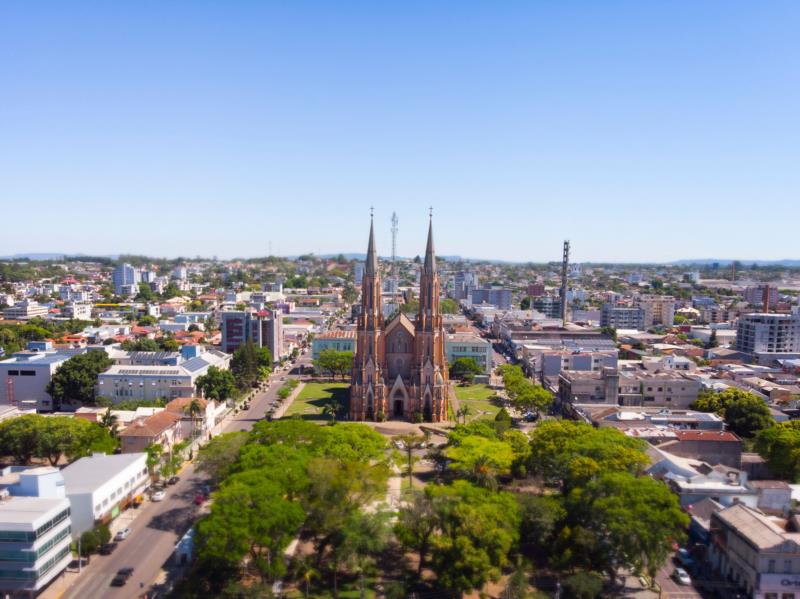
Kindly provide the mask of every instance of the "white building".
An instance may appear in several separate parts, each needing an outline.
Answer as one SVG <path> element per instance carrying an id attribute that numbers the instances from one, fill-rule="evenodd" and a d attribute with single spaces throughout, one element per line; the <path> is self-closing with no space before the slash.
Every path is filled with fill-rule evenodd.
<path id="1" fill-rule="evenodd" d="M 195 395 L 196 380 L 206 373 L 212 365 L 224 370 L 228 370 L 231 356 L 217 350 L 205 350 L 197 345 L 199 352 L 197 356 L 170 366 L 162 365 L 114 365 L 98 376 L 98 396 L 109 398 L 114 402 L 137 399 L 154 400 L 161 398 L 172 399 Z"/>
<path id="2" fill-rule="evenodd" d="M 66 495 L 71 506 L 72 528 L 72 538 L 77 538 L 84 532 L 93 528 L 96 523 L 109 521 L 116 517 L 121 511 L 148 488 L 150 483 L 147 465 L 147 453 L 134 453 L 111 455 L 97 453 L 89 457 L 82 458 L 65 467 L 61 472 L 65 482 Z"/>
<path id="3" fill-rule="evenodd" d="M 140 280 L 140 275 L 139 271 L 129 264 L 125 263 L 117 266 L 113 272 L 112 279 L 115 293 L 118 295 L 126 295 L 134 293 Z"/>
<path id="4" fill-rule="evenodd" d="M 65 305 L 62 310 L 62 315 L 68 318 L 79 320 L 91 320 L 92 316 L 92 305 L 87 303 L 69 302 L 71 303 Z"/>
<path id="5" fill-rule="evenodd" d="M 16 303 L 14 306 L 2 310 L 5 320 L 29 320 L 36 317 L 44 317 L 48 314 L 49 310 L 47 306 L 42 305 L 31 299 L 26 299 Z"/>
<path id="6" fill-rule="evenodd" d="M 46 389 L 53 375 L 62 364 L 75 355 L 86 352 L 85 348 L 60 350 L 30 351 L 14 353 L 10 359 L 0 362 L 0 405 L 13 405 L 34 408 L 40 411 L 53 411 L 52 399 Z"/>
<path id="7" fill-rule="evenodd" d="M 755 313 L 743 315 L 739 318 L 737 327 L 736 350 L 751 354 L 789 354 L 800 353 L 800 311 L 796 310 L 791 314 Z"/>

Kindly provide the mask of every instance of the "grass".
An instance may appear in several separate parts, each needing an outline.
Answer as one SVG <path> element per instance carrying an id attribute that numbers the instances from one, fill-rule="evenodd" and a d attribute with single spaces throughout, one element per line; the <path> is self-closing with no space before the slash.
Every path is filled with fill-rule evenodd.
<path id="1" fill-rule="evenodd" d="M 284 417 L 299 416 L 306 420 L 328 421 L 328 417 L 322 414 L 323 407 L 332 400 L 338 403 L 341 407 L 339 412 L 340 416 L 348 411 L 349 397 L 349 383 L 336 383 L 308 382 L 285 412 Z"/>
<path id="2" fill-rule="evenodd" d="M 473 384 L 465 386 L 456 385 L 455 389 L 458 402 L 461 407 L 467 406 L 470 410 L 470 415 L 468 421 L 478 418 L 491 417 L 493 419 L 500 409 L 500 406 L 492 402 L 491 398 L 495 395 L 495 391 L 487 385 L 483 384 Z"/>

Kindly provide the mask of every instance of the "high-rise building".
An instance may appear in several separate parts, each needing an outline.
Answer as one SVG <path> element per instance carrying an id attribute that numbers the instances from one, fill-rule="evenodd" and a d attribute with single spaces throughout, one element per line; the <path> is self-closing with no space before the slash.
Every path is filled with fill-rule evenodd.
<path id="1" fill-rule="evenodd" d="M 478 286 L 478 275 L 471 271 L 461 271 L 455 274 L 454 281 L 453 298 L 457 300 L 468 299 L 472 289 Z"/>
<path id="2" fill-rule="evenodd" d="M 649 328 L 658 325 L 662 325 L 668 327 L 673 326 L 674 322 L 675 302 L 675 298 L 671 296 L 647 295 L 641 295 L 636 301 L 637 305 L 641 307 L 644 311 L 644 328 Z"/>
<path id="3" fill-rule="evenodd" d="M 129 264 L 125 263 L 118 265 L 113 272 L 112 278 L 115 295 L 127 295 L 135 292 L 136 287 L 140 281 L 140 276 L 139 271 Z"/>
<path id="4" fill-rule="evenodd" d="M 766 302 L 770 309 L 774 309 L 777 305 L 779 297 L 778 287 L 771 285 L 759 285 L 746 287 L 743 293 L 743 300 L 752 306 L 756 306 L 762 309 Z M 769 294 L 768 298 L 764 297 Z"/>
<path id="5" fill-rule="evenodd" d="M 508 310 L 511 308 L 512 294 L 510 289 L 497 287 L 486 287 L 484 288 L 472 288 L 469 293 L 470 303 L 474 305 L 485 304 L 493 305 L 502 310 Z"/>
<path id="6" fill-rule="evenodd" d="M 601 318 L 600 322 L 602 327 L 608 327 L 616 329 L 632 329 L 643 330 L 645 328 L 645 310 L 641 307 L 618 306 L 611 304 L 603 304 L 601 311 Z"/>
<path id="7" fill-rule="evenodd" d="M 264 347 L 268 348 L 274 360 L 279 360 L 283 353 L 283 341 L 282 318 L 279 312 L 272 310 L 262 310 L 257 312 L 253 311 L 226 311 L 221 313 L 221 325 L 222 338 L 221 347 L 223 352 L 232 353 L 248 340 L 252 341 L 257 347 Z"/>
<path id="8" fill-rule="evenodd" d="M 354 267 L 354 286 L 361 286 L 363 281 L 364 269 L 364 262 L 357 262 Z"/>
<path id="9" fill-rule="evenodd" d="M 740 316 L 737 327 L 736 350 L 750 354 L 785 354 L 800 353 L 800 309 L 796 308 L 792 314 L 753 313 Z"/>
<path id="10" fill-rule="evenodd" d="M 427 421 L 447 421 L 449 393 L 448 374 L 444 347 L 445 338 L 440 307 L 440 286 L 433 241 L 432 222 L 429 227 L 426 252 L 421 275 L 418 313 L 413 324 L 405 314 L 399 313 L 386 323 L 382 310 L 381 283 L 374 237 L 374 227 L 371 223 L 362 287 L 361 310 L 358 319 L 356 349 L 350 387 L 350 416 L 353 421 L 380 420 L 391 417 L 414 419 L 418 413 Z"/>

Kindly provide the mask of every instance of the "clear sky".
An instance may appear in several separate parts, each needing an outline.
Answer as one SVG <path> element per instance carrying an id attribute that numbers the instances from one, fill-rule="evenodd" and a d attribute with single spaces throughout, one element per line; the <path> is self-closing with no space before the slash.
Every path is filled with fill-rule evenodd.
<path id="1" fill-rule="evenodd" d="M 39 2 L 9 0 L 0 6 L 0 255 L 21 252 L 143 253 L 153 255 L 244 256 L 366 250 L 370 204 L 375 206 L 378 252 L 390 253 L 390 215 L 395 210 L 400 218 L 399 254 L 412 256 L 424 251 L 428 206 L 433 204 L 437 247 L 439 254 L 527 261 L 559 260 L 561 240 L 570 238 L 575 260 L 645 261 L 703 257 L 771 259 L 800 257 L 800 1 L 647 1 L 359 2 L 245 1 Z"/>

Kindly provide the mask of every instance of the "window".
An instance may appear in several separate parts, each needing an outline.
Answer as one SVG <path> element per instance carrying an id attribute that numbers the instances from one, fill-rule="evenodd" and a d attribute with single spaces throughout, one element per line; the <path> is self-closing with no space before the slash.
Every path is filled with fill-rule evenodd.
<path id="1" fill-rule="evenodd" d="M 9 376 L 19 376 L 19 370 L 9 370 L 8 373 Z"/>
<path id="2" fill-rule="evenodd" d="M 36 376 L 36 371 L 32 370 L 21 370 L 20 373 L 21 376 Z"/>
<path id="3" fill-rule="evenodd" d="M 792 571 L 792 560 L 788 559 L 784 561 L 784 570 L 783 568 L 784 573 L 791 573 Z"/>
<path id="4" fill-rule="evenodd" d="M 776 563 L 774 559 L 772 559 L 768 561 L 768 573 L 775 573 Z"/>

